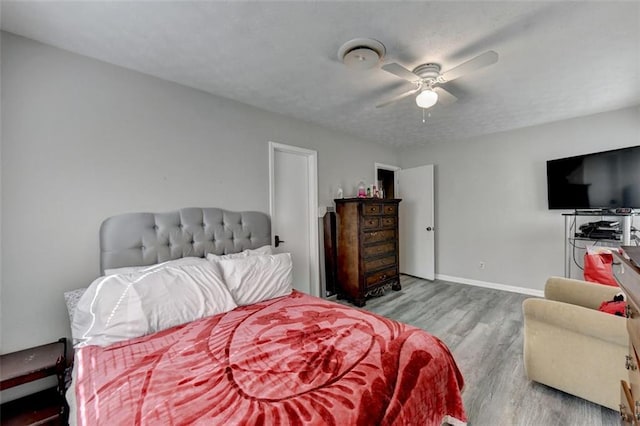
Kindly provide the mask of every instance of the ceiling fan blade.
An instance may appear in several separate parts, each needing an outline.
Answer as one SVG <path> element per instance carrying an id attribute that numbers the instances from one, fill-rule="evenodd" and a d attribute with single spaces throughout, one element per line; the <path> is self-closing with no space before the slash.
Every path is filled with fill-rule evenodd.
<path id="1" fill-rule="evenodd" d="M 390 63 L 380 67 L 384 70 L 399 77 L 408 81 L 413 82 L 420 80 L 420 77 L 402 66 L 396 63 Z"/>
<path id="2" fill-rule="evenodd" d="M 439 86 L 435 86 L 437 87 L 434 87 L 434 91 L 438 94 L 438 104 L 441 104 L 443 106 L 447 106 L 452 104 L 458 100 L 459 99 L 443 87 Z"/>
<path id="3" fill-rule="evenodd" d="M 380 108 L 396 102 L 407 97 L 412 95 L 416 93 L 420 90 L 420 87 L 417 88 L 409 91 L 395 97 L 387 101 L 380 104 L 376 105 L 376 108 Z"/>
<path id="4" fill-rule="evenodd" d="M 449 82 L 478 69 L 491 65 L 498 61 L 498 54 L 494 51 L 488 51 L 455 67 L 444 73 L 443 72 L 437 81 L 444 82 Z"/>

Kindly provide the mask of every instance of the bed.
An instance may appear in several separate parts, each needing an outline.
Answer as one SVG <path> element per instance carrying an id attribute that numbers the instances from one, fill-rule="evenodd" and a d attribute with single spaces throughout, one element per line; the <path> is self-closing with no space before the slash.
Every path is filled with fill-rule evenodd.
<path id="1" fill-rule="evenodd" d="M 449 350 L 440 340 L 421 330 L 377 315 L 298 292 L 291 288 L 291 256 L 285 253 L 271 253 L 269 217 L 260 212 L 233 212 L 211 208 L 191 208 L 163 214 L 140 213 L 115 216 L 104 221 L 100 232 L 102 277 L 97 279 L 80 297 L 72 321 L 75 355 L 72 385 L 67 393 L 71 425 L 126 424 L 370 425 L 379 424 L 461 425 L 467 423 L 461 396 L 464 381 Z"/>

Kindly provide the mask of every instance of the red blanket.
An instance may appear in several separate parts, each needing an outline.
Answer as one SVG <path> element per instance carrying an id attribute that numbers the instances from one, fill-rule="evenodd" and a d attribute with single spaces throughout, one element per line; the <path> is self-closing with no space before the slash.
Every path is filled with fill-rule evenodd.
<path id="1" fill-rule="evenodd" d="M 281 425 L 321 424 L 346 425 L 402 424 L 439 425 L 445 418 L 454 423 L 466 422 L 460 391 L 463 386 L 463 379 L 447 347 L 438 339 L 419 329 L 363 311 L 294 292 L 289 296 L 235 309 L 229 312 L 107 347 L 90 346 L 79 349 L 76 355 L 77 380 L 75 385 L 77 402 L 77 422 L 84 425 L 127 424 L 226 425 L 230 424 Z"/>

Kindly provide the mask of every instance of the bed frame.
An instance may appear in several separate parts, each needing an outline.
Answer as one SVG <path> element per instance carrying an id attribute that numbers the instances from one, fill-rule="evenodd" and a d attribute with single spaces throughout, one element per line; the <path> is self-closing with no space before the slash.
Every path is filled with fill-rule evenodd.
<path id="1" fill-rule="evenodd" d="M 220 255 L 239 252 L 246 249 L 252 249 L 271 244 L 271 228 L 269 216 L 260 212 L 236 212 L 215 208 L 184 208 L 177 211 L 162 213 L 130 213 L 110 217 L 103 222 L 100 229 L 100 265 L 102 274 L 106 269 L 133 266 L 145 266 L 185 257 L 205 257 L 209 253 Z"/>

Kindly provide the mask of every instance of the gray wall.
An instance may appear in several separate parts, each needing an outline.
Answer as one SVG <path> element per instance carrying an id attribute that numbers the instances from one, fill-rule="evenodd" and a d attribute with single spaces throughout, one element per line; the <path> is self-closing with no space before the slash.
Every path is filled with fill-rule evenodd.
<path id="1" fill-rule="evenodd" d="M 188 206 L 215 206 L 235 210 L 256 210 L 268 212 L 268 140 L 318 150 L 319 205 L 329 205 L 336 185 L 341 183 L 347 195 L 360 178 L 372 179 L 374 162 L 397 164 L 397 157 L 391 149 L 371 144 L 345 134 L 274 114 L 172 83 L 64 51 L 3 32 L 1 59 L 2 120 L 1 173 L 2 195 L 2 316 L 0 353 L 50 341 L 68 334 L 68 321 L 62 295 L 63 291 L 88 285 L 99 274 L 98 229 L 103 219 L 114 214 L 137 211 L 166 211 Z"/>
<path id="2" fill-rule="evenodd" d="M 421 148 L 408 149 L 400 152 L 400 166 L 406 168 L 426 164 L 435 164 L 436 231 L 436 274 L 445 276 L 538 290 L 542 290 L 547 276 L 564 274 L 564 221 L 560 211 L 547 209 L 546 160 L 640 144 L 640 107 L 627 109 L 500 133 L 467 140 L 433 143 Z M 481 261 L 486 263 L 485 269 L 478 268 Z M 636 226 L 640 225 L 640 219 L 636 219 Z"/>

